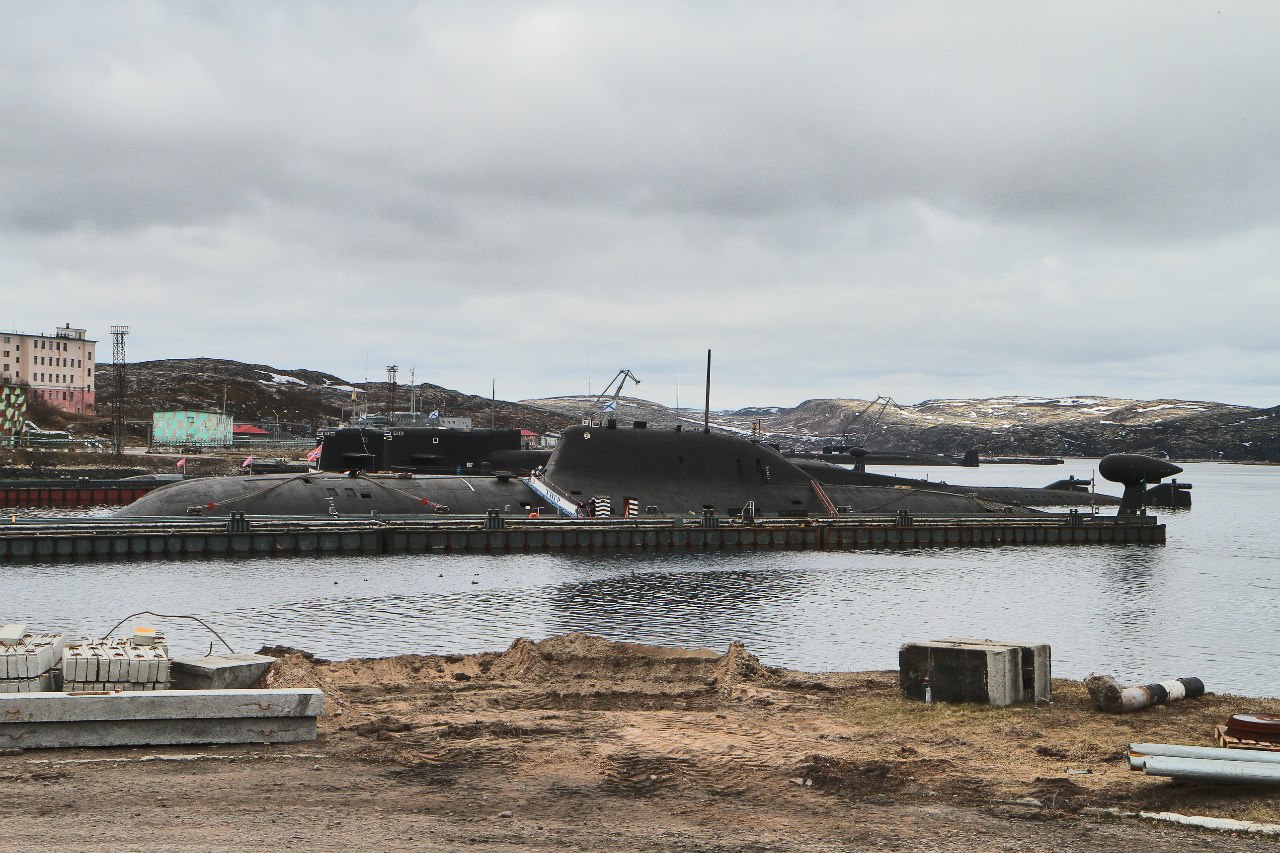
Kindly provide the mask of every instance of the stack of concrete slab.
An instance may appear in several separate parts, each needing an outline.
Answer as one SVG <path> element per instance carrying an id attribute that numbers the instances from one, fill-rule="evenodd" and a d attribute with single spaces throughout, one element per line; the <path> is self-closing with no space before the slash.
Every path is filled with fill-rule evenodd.
<path id="1" fill-rule="evenodd" d="M 323 710 L 323 693 L 316 688 L 261 690 L 205 690 L 84 694 L 60 693 L 0 695 L 0 742 L 8 747 L 39 748 L 230 743 L 267 743 L 308 741 L 316 739 L 318 718 Z"/>
<path id="2" fill-rule="evenodd" d="M 904 695 L 921 701 L 970 702 L 1002 707 L 1021 702 L 1051 701 L 1051 650 L 1048 644 L 1010 643 L 992 640 L 950 637 L 937 641 L 906 644 L 899 649 L 900 686 Z"/>
<path id="3" fill-rule="evenodd" d="M 140 691 L 163 690 L 169 688 L 170 664 L 167 648 L 161 635 L 149 643 L 139 643 L 134 639 L 113 638 L 66 645 L 62 659 L 63 689 L 68 692 Z"/>
<path id="4" fill-rule="evenodd" d="M 53 690 L 56 686 L 55 666 L 59 663 L 65 643 L 63 635 L 28 633 L 25 625 L 9 624 L 0 629 L 0 693 L 27 693 Z"/>

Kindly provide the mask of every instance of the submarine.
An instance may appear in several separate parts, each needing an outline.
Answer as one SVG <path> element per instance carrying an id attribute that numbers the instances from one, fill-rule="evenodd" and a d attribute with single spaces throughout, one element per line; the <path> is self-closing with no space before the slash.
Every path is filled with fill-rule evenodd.
<path id="1" fill-rule="evenodd" d="M 650 429 L 642 420 L 622 429 L 612 418 L 604 423 L 575 426 L 565 431 L 558 446 L 522 477 L 515 462 L 533 463 L 542 457 L 525 456 L 503 436 L 487 435 L 465 439 L 436 430 L 347 431 L 338 429 L 325 437 L 320 466 L 341 466 L 341 470 L 189 480 L 161 486 L 116 514 L 125 517 L 200 515 L 365 516 L 372 514 L 484 514 L 492 509 L 507 515 L 567 515 L 670 516 L 707 513 L 737 515 L 748 509 L 759 517 L 798 517 L 905 511 L 925 515 L 976 516 L 1026 510 L 1025 505 L 982 496 L 987 490 L 926 483 L 906 484 L 879 474 L 850 478 L 853 473 L 835 466 L 819 471 L 803 468 L 768 445 L 739 436 L 696 429 Z M 454 466 L 454 473 L 419 473 L 414 470 L 366 473 L 381 468 L 429 468 Z M 420 449 L 450 447 L 446 453 Z"/>

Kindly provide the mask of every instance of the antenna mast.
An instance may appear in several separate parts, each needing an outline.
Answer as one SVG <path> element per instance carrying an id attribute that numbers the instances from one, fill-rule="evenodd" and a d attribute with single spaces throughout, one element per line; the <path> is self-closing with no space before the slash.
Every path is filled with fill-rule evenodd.
<path id="1" fill-rule="evenodd" d="M 393 364 L 387 366 L 388 393 L 387 400 L 387 414 L 389 425 L 394 425 L 394 406 L 397 387 L 396 382 L 398 366 Z"/>
<path id="2" fill-rule="evenodd" d="M 710 434 L 709 420 L 710 404 L 711 370 L 711 350 L 707 349 L 707 356 L 706 379 L 706 386 L 704 412 L 704 433 Z"/>

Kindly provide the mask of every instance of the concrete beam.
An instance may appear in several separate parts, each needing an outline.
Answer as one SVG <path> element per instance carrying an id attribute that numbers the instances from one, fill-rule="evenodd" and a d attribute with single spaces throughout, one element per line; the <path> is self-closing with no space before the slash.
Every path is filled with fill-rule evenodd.
<path id="1" fill-rule="evenodd" d="M 316 740 L 317 734 L 317 721 L 315 717 L 299 717 L 279 718 L 259 717 L 238 719 L 186 719 L 72 722 L 18 723 L 0 725 L 0 747 L 28 749 L 231 743 L 284 743 Z"/>
<path id="2" fill-rule="evenodd" d="M 74 722 L 173 719 L 183 720 L 288 717 L 319 717 L 323 709 L 323 692 L 314 688 L 263 690 L 210 690 L 127 692 L 93 695 L 60 693 L 0 695 L 0 732 L 7 724 L 21 722 Z"/>
<path id="3" fill-rule="evenodd" d="M 318 716 L 323 712 L 323 692 L 312 689 L 125 692 L 100 695 L 52 693 L 0 694 L 0 747 L 41 748 L 219 743 L 271 743 L 315 740 Z"/>

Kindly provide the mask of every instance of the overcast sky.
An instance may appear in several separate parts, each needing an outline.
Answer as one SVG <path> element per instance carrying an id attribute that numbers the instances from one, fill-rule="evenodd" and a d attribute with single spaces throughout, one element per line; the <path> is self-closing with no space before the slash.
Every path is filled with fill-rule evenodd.
<path id="1" fill-rule="evenodd" d="M 379 380 L 391 362 L 425 382 L 510 399 L 597 390 L 622 367 L 642 378 L 635 394 L 669 404 L 700 405 L 705 349 L 715 352 L 714 406 L 794 405 L 808 398 L 894 396 L 898 401 L 1010 394 L 1193 398 L 1272 406 L 1280 397 L 1280 3 L 1216 3 L 486 2 L 0 2 L 0 328 L 45 332 L 68 321 L 107 342 L 110 324 L 131 324 L 130 360 L 210 356 Z"/>

